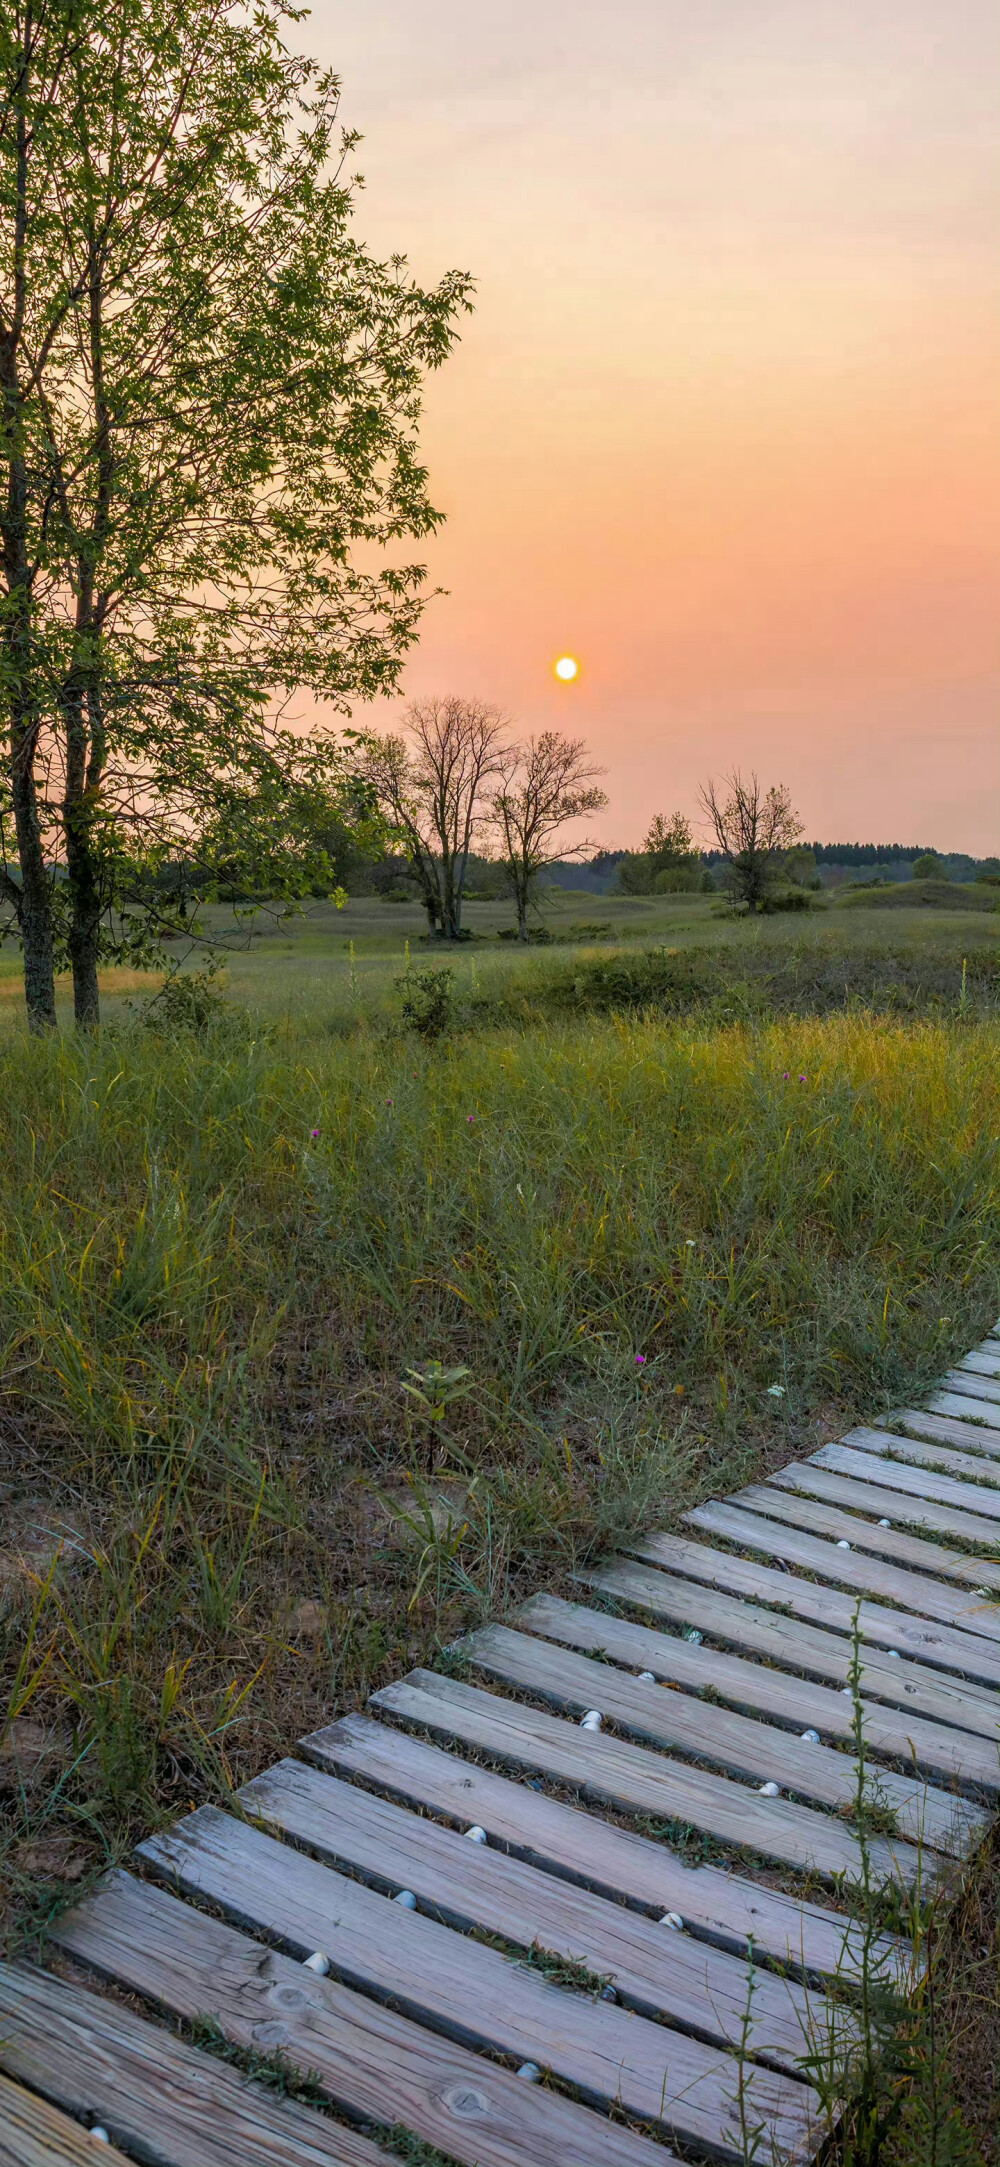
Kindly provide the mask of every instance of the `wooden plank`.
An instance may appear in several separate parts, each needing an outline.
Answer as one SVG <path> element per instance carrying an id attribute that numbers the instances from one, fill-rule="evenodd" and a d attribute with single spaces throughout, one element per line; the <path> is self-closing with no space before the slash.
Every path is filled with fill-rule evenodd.
<path id="1" fill-rule="evenodd" d="M 995 1405 L 1000 1402 L 1000 1380 L 995 1372 L 984 1373 L 965 1366 L 946 1372 L 941 1381 L 941 1389 L 952 1391 L 961 1396 Z"/>
<path id="2" fill-rule="evenodd" d="M 884 1488 L 923 1498 L 926 1502 L 966 1509 L 972 1501 L 996 1495 L 933 1472 L 889 1459 L 878 1458 L 864 1450 L 838 1445 L 823 1446 L 812 1458 L 813 1464 L 853 1476 L 862 1481 L 872 1480 Z M 1000 1638 L 1000 1620 L 994 1625 L 984 1619 L 976 1628 L 981 1638 Z M 974 1675 L 984 1677 L 988 1674 L 977 1667 Z M 999 1521 L 997 1541 L 1000 1542 Z"/>
<path id="3" fill-rule="evenodd" d="M 868 1451 L 880 1457 L 893 1456 L 905 1464 L 930 1467 L 964 1480 L 976 1491 L 982 1490 L 988 1493 L 982 1498 L 977 1497 L 972 1509 L 985 1518 L 1000 1519 L 1000 1497 L 990 1495 L 1000 1484 L 1000 1432 L 993 1452 L 978 1450 L 979 1433 L 972 1429 L 968 1439 L 970 1451 L 957 1451 L 938 1443 L 912 1439 L 883 1427 L 860 1426 L 846 1434 L 839 1442 L 851 1449 Z"/>
<path id="4" fill-rule="evenodd" d="M 110 2167 L 130 2167 L 124 2155 L 114 2146 L 94 2141 L 89 2128 L 71 2120 L 38 2096 L 0 2076 L 0 2167 L 95 2167 L 95 2161 L 108 2162 Z"/>
<path id="5" fill-rule="evenodd" d="M 872 1636 L 931 1663 L 992 1684 L 1000 1683 L 1000 1621 L 986 1620 L 980 1610 L 976 1634 L 940 1621 L 939 1584 L 856 1552 L 843 1552 L 836 1546 L 762 1520 L 727 1505 L 700 1506 L 685 1516 L 686 1523 L 775 1557 L 865 1595 L 879 1595 L 901 1607 L 870 1606 L 873 1616 Z M 895 1463 L 879 1462 L 880 1469 L 895 1467 Z M 865 1454 L 851 1456 L 865 1463 Z M 840 1447 L 823 1449 L 842 1453 Z"/>
<path id="6" fill-rule="evenodd" d="M 1000 1392 L 1000 1357 L 991 1352 L 980 1349 L 970 1351 L 957 1366 L 959 1372 L 968 1372 L 996 1380 L 997 1384 L 996 1388 Z"/>
<path id="7" fill-rule="evenodd" d="M 948 1549 L 938 1541 L 926 1541 L 905 1531 L 912 1527 L 929 1527 L 948 1534 L 995 1545 L 991 1524 L 931 1502 L 914 1499 L 804 1463 L 791 1463 L 768 1478 L 768 1493 L 778 1488 L 786 1498 L 793 1492 L 796 1509 L 812 1498 L 829 1518 L 829 1531 L 856 1540 L 861 1548 L 878 1548 L 881 1554 L 903 1564 L 910 1559 L 910 1546 L 928 1556 L 920 1561 L 924 1568 L 973 1587 L 1000 1590 L 1000 1560 Z M 876 1513 L 893 1523 L 885 1531 L 873 1521 L 858 1521 L 857 1514 Z M 847 1521 L 866 1529 L 866 1536 L 851 1537 Z"/>
<path id="8" fill-rule="evenodd" d="M 989 1402 L 950 1390 L 934 1393 L 928 1400 L 927 1407 L 929 1412 L 974 1423 L 985 1428 L 1000 1429 L 1000 1408 L 995 1409 Z"/>
<path id="9" fill-rule="evenodd" d="M 873 1426 L 952 1445 L 965 1449 L 972 1444 L 977 1451 L 986 1451 L 995 1455 L 1000 1448 L 1000 1442 L 992 1430 L 983 1430 L 973 1423 L 971 1427 L 964 1421 L 930 1413 L 925 1409 L 901 1409 L 883 1417 L 876 1417 Z"/>
<path id="10" fill-rule="evenodd" d="M 372 1700 L 381 1710 L 492 1753 L 497 1760 L 572 1784 L 582 1795 L 630 1812 L 672 1821 L 828 1879 L 859 1879 L 861 1857 L 855 1836 L 841 1820 L 788 1800 L 767 1798 L 727 1778 L 677 1762 L 609 1734 L 591 1732 L 539 1710 L 426 1671 L 415 1671 L 406 1679 L 381 1689 Z M 870 1845 L 873 1872 L 880 1881 L 911 1881 L 916 1872 L 916 1852 L 898 1839 L 877 1838 Z M 935 1854 L 924 1858 L 924 1882 L 944 1867 Z"/>
<path id="11" fill-rule="evenodd" d="M 860 1636 L 864 1646 L 864 1692 L 994 1738 L 998 1712 L 996 1692 L 935 1670 L 925 1663 L 882 1659 L 878 1645 L 896 1645 L 890 1639 L 886 1613 L 877 1606 L 832 1589 L 708 1546 L 661 1533 L 632 1546 L 637 1556 L 685 1576 L 673 1585 L 686 1622 L 697 1623 L 695 1603 L 683 1582 L 689 1579 L 729 1593 L 734 1591 L 785 1610 L 786 1661 L 796 1669 L 815 1668 L 814 1645 L 800 1630 L 799 1620 L 822 1626 L 832 1652 L 837 1648 L 836 1633 L 842 1633 L 840 1661 L 845 1682 L 851 1654 L 849 1641 L 856 1613 Z M 724 1637 L 723 1626 L 711 1621 L 723 1615 L 723 1602 L 712 1595 L 707 1629 L 716 1637 Z M 762 1641 L 740 1641 L 743 1646 L 762 1646 Z"/>
<path id="12" fill-rule="evenodd" d="M 285 1760 L 249 1784 L 239 1795 L 246 1810 L 332 1864 L 345 1866 L 393 1894 L 402 1885 L 416 1894 L 422 1911 L 461 1930 L 480 1929 L 530 1951 L 535 1945 L 610 1981 L 623 2005 L 659 2017 L 713 2044 L 737 2049 L 750 2007 L 746 2051 L 799 2075 L 805 2037 L 819 2038 L 829 2026 L 828 2004 L 802 1987 L 760 1970 L 751 1989 L 747 1963 L 682 1935 L 665 1947 L 665 1928 L 643 1916 L 552 1877 L 523 1862 L 304 1763 Z"/>
<path id="13" fill-rule="evenodd" d="M 889 1508 L 897 1508 L 892 1528 L 884 1528 L 877 1520 L 858 1517 L 873 1510 L 867 1482 L 848 1482 L 845 1476 L 830 1476 L 805 1464 L 805 1474 L 823 1484 L 833 1484 L 833 1489 L 818 1489 L 804 1496 L 803 1465 L 792 1463 L 792 1467 L 779 1467 L 776 1474 L 728 1497 L 726 1501 L 752 1513 L 768 1513 L 772 1519 L 786 1519 L 795 1527 L 828 1537 L 835 1543 L 850 1543 L 851 1549 L 867 1549 L 890 1565 L 906 1565 L 919 1573 L 939 1573 L 944 1580 L 959 1580 L 965 1586 L 1000 1586 L 1000 1562 L 994 1558 L 971 1558 L 964 1549 L 946 1549 L 943 1543 L 931 1543 L 897 1524 L 907 1516 L 907 1505 L 888 1491 Z M 824 1504 L 824 1498 L 837 1496 L 837 1486 L 851 1492 L 845 1501 L 853 1510 L 837 1510 L 837 1504 Z M 972 1610 L 972 1630 L 976 1630 L 976 1610 Z M 892 1518 L 892 1509 L 880 1517 Z"/>
<path id="14" fill-rule="evenodd" d="M 98 2121 L 146 2167 L 392 2167 L 389 2155 L 362 2135 L 293 2100 L 283 2098 L 124 2006 L 25 1966 L 0 1966 L 0 2066 L 88 2124 Z M 88 2140 L 91 2166 L 120 2155 Z M 214 2004 L 208 1991 L 200 2002 L 182 2012 L 194 2018 Z"/>
<path id="15" fill-rule="evenodd" d="M 666 2167 L 664 2148 L 541 2086 L 530 2084 L 368 1997 L 352 1992 L 155 1887 L 118 1872 L 93 1896 L 55 1921 L 52 1938 L 95 1969 L 189 2021 L 210 2011 L 227 2038 L 252 2051 L 281 2054 L 312 2077 L 343 2110 L 382 2124 L 400 2124 L 469 2167 L 525 2167 L 540 2160 L 572 2160 L 575 2167 Z"/>
<path id="16" fill-rule="evenodd" d="M 672 1910 L 682 1918 L 686 1931 L 724 1949 L 742 1954 L 751 1939 L 758 1953 L 816 1975 L 856 1977 L 863 1958 L 860 1934 L 843 1915 L 712 1866 L 691 1866 L 666 1845 L 551 1797 L 531 1784 L 511 1780 L 414 1735 L 353 1714 L 302 1741 L 300 1748 L 323 1766 L 358 1777 L 422 1809 L 449 1816 L 461 1828 L 478 1823 L 492 1840 L 549 1872 L 658 1916 Z M 909 1944 L 883 1936 L 877 1961 L 905 1987 L 910 1975 Z"/>
<path id="17" fill-rule="evenodd" d="M 336 1975 L 460 2042 L 538 2063 L 600 2106 L 620 2105 L 626 2112 L 732 2157 L 735 2149 L 730 2113 L 736 2071 L 731 2055 L 680 2032 L 567 1988 L 419 1912 L 399 1909 L 390 1899 L 211 1807 L 202 1807 L 171 1830 L 142 1843 L 139 1855 L 188 1894 L 197 1894 L 250 1928 L 263 1928 L 298 1956 L 322 1948 Z M 745 2074 L 753 2104 L 753 2118 L 771 2127 L 779 2151 L 800 2154 L 818 2104 L 806 2085 L 755 2064 Z"/>
<path id="18" fill-rule="evenodd" d="M 802 1742 L 802 1737 L 684 1692 L 668 1692 L 565 1646 L 550 1646 L 504 1627 L 485 1627 L 460 1644 L 477 1666 L 502 1682 L 531 1693 L 560 1710 L 576 1714 L 594 1708 L 631 1735 L 720 1766 L 727 1774 L 779 1783 L 782 1791 L 852 1816 L 857 1796 L 857 1765 L 852 1755 L 826 1746 Z M 986 1821 L 981 1809 L 909 1776 L 882 1769 L 879 1780 L 901 1833 L 953 1856 L 961 1856 L 984 1836 Z M 669 1676 L 709 1683 L 700 1652 L 677 1640 L 675 1656 L 660 1656 Z"/>
<path id="19" fill-rule="evenodd" d="M 854 1710 L 843 1694 L 769 1666 L 720 1652 L 711 1646 L 695 1646 L 647 1627 L 541 1594 L 527 1603 L 516 1620 L 523 1628 L 573 1648 L 652 1672 L 657 1679 L 683 1684 L 697 1691 L 707 1688 L 746 1713 L 767 1714 L 801 1732 L 802 1724 L 851 1743 Z M 1000 1767 L 996 1746 L 967 1733 L 863 1700 L 865 1748 L 876 1756 L 880 1752 L 988 1790 L 1000 1790 Z M 938 1824 L 946 1835 L 955 1837 L 954 1796 L 907 1783 L 905 1795 L 887 1771 L 883 1777 L 886 1798 L 900 1805 L 900 1828 L 934 1842 L 931 1830 Z M 978 1811 L 967 1825 L 969 1838 L 985 1831 L 984 1816 Z M 834 1757 L 843 1766 L 844 1754 Z"/>

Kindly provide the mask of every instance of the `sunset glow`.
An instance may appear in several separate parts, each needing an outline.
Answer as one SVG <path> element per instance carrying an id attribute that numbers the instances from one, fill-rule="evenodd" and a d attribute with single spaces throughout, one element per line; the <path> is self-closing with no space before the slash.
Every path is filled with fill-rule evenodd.
<path id="1" fill-rule="evenodd" d="M 787 781 L 809 833 L 996 851 L 1000 786 L 997 613 L 1000 414 L 995 16 L 992 0 L 840 0 L 817 11 L 786 0 L 751 9 L 741 0 L 554 0 L 477 12 L 450 0 L 375 0 L 358 12 L 316 0 L 300 37 L 343 75 L 342 120 L 363 132 L 358 233 L 380 255 L 404 248 L 421 279 L 458 264 L 479 282 L 459 353 L 430 380 L 420 451 L 446 523 L 425 548 L 433 599 L 403 677 L 403 695 L 455 691 L 495 701 L 528 729 L 565 727 L 565 688 L 549 658 L 552 624 L 587 624 L 586 668 L 573 687 L 572 727 L 607 765 L 609 805 L 595 829 L 607 843 L 637 841 L 654 809 L 696 811 L 699 782 L 739 761 Z M 388 701 L 361 718 L 390 724 Z"/>

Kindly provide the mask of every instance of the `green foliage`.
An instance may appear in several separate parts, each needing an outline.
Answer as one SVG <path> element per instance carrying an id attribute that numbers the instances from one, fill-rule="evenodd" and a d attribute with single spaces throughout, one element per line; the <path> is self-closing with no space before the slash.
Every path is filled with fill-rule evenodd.
<path id="1" fill-rule="evenodd" d="M 618 864 L 615 886 L 621 894 L 644 895 L 695 892 L 700 888 L 702 875 L 699 854 L 693 845 L 690 823 L 679 811 L 667 819 L 662 814 L 654 817 L 640 852 L 624 852 Z"/>
<path id="2" fill-rule="evenodd" d="M 926 852 L 918 856 L 914 861 L 912 868 L 912 879 L 919 881 L 929 880 L 946 881 L 949 877 L 948 869 L 942 860 L 933 852 Z"/>
<path id="3" fill-rule="evenodd" d="M 404 1024 L 427 1040 L 433 1042 L 445 1035 L 453 1025 L 456 1015 L 455 972 L 451 968 L 429 969 L 421 971 L 409 971 L 396 978 L 395 983 L 402 996 L 402 1017 Z"/>
<path id="4" fill-rule="evenodd" d="M 225 994 L 220 979 L 221 959 L 214 955 L 203 968 L 184 972 L 176 965 L 171 968 L 159 992 L 144 1005 L 143 1021 L 147 1028 L 172 1036 L 179 1031 L 192 1031 L 202 1035 L 223 1013 L 226 1006 Z"/>
<path id="5" fill-rule="evenodd" d="M 274 707 L 303 689 L 341 709 L 391 688 L 418 626 L 424 570 L 397 549 L 437 526 L 416 444 L 423 377 L 447 357 L 470 282 L 456 273 L 426 291 L 408 279 L 403 260 L 372 258 L 352 233 L 355 184 L 345 168 L 357 140 L 337 130 L 338 81 L 284 45 L 285 8 L 266 0 L 248 16 L 237 0 L 179 0 L 166 24 L 151 0 L 74 0 L 27 15 L 7 9 L 0 23 L 0 282 L 4 361 L 0 703 L 9 756 L 1 813 L 4 902 L 25 948 L 29 1008 L 40 1025 L 54 1021 L 54 870 L 65 883 L 78 1021 L 96 1021 L 98 957 L 123 955 L 117 905 L 135 901 L 127 866 L 203 839 L 269 858 L 271 825 L 301 861 L 300 797 L 333 759 L 324 732 L 307 741 L 273 725 Z"/>

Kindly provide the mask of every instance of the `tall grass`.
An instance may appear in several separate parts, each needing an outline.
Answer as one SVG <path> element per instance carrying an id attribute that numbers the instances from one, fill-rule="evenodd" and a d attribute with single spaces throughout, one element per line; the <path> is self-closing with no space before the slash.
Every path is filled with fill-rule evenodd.
<path id="1" fill-rule="evenodd" d="M 918 1390 L 996 1316 L 1000 1289 L 1000 1026 L 986 1019 L 893 1026 L 867 1015 L 719 1027 L 606 1016 L 438 1044 L 361 1030 L 297 1045 L 233 1012 L 201 1036 L 116 1025 L 95 1044 L 10 1037 L 0 1045 L 0 1313 L 3 1321 L 4 1657 L 8 1725 L 0 1766 L 9 1902 L 30 1928 L 153 1820 L 238 1781 L 453 1631 L 546 1577 L 551 1584 L 599 1545 L 760 1471 Z M 470 1385 L 433 1421 L 407 1376 L 433 1362 L 468 1371 Z"/>

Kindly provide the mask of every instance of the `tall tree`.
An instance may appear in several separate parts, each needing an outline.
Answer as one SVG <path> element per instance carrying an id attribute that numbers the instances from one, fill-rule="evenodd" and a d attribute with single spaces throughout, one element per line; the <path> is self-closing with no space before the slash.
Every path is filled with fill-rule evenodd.
<path id="1" fill-rule="evenodd" d="M 447 939 L 461 938 L 463 896 L 469 856 L 476 833 L 483 820 L 487 789 L 501 772 L 506 720 L 501 710 L 487 703 L 451 696 L 412 701 L 405 711 L 406 738 L 392 734 L 369 745 L 364 770 L 412 865 L 428 916 L 429 929 Z"/>
<path id="2" fill-rule="evenodd" d="M 802 824 L 792 805 L 788 786 L 778 783 L 764 791 L 755 772 L 746 780 L 737 769 L 724 778 L 721 788 L 711 778 L 700 793 L 700 801 L 715 842 L 725 864 L 727 881 L 733 892 L 745 902 L 752 913 L 759 910 L 767 890 L 782 871 L 786 853 L 802 834 Z"/>
<path id="3" fill-rule="evenodd" d="M 588 761 L 585 743 L 549 731 L 508 749 L 504 756 L 501 786 L 492 797 L 489 820 L 515 906 L 520 941 L 528 940 L 528 912 L 532 891 L 543 868 L 559 855 L 581 855 L 597 847 L 589 838 L 558 852 L 552 847 L 557 833 L 568 823 L 602 809 L 608 802 L 604 791 L 593 780 L 605 771 Z"/>
<path id="4" fill-rule="evenodd" d="M 699 855 L 693 845 L 691 826 L 686 817 L 679 811 L 668 817 L 658 813 L 653 817 L 640 851 L 624 854 L 617 868 L 617 886 L 622 892 L 635 895 L 656 893 L 671 889 L 696 888 L 699 881 Z"/>
<path id="5" fill-rule="evenodd" d="M 285 48 L 283 0 L 101 0 L 11 0 L 0 13 L 0 711 L 7 742 L 6 787 L 0 802 L 1 891 L 24 948 L 27 1009 L 36 1028 L 54 1022 L 53 968 L 69 957 L 78 1023 L 96 1023 L 98 959 L 121 952 L 121 914 L 134 864 L 211 828 L 234 788 L 280 798 L 293 737 L 275 723 L 288 696 L 305 689 L 340 708 L 391 688 L 418 625 L 424 567 L 395 561 L 397 544 L 436 525 L 415 443 L 422 377 L 448 355 L 470 283 L 456 272 L 428 291 L 409 280 L 403 260 L 374 261 L 351 232 L 355 184 L 344 168 L 356 140 L 337 133 L 338 80 Z"/>

